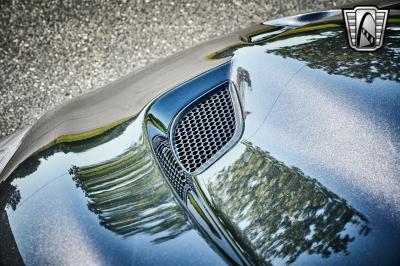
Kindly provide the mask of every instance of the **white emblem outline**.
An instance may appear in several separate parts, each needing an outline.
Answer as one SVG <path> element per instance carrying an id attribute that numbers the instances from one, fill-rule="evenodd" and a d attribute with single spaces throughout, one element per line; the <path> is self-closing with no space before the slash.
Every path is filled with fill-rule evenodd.
<path id="1" fill-rule="evenodd" d="M 343 16 L 346 27 L 346 31 L 348 40 L 348 44 L 353 50 L 361 52 L 370 52 L 375 51 L 383 47 L 383 41 L 386 29 L 389 12 L 389 9 L 379 9 L 375 6 L 357 6 L 352 9 L 342 9 Z M 357 10 L 374 11 L 376 16 L 377 14 L 380 18 L 380 22 L 378 26 L 375 20 L 375 27 L 377 34 L 380 38 L 375 38 L 375 43 L 373 47 L 358 47 L 356 44 L 356 33 L 358 29 L 356 27 L 356 14 Z"/>

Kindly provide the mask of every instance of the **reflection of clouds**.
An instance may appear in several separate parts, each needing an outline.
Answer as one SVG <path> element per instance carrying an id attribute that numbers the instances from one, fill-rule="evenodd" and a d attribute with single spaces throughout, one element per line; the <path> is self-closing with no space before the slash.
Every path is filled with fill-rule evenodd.
<path id="1" fill-rule="evenodd" d="M 101 225 L 115 233 L 127 237 L 140 233 L 153 235 L 160 234 L 153 242 L 162 242 L 175 237 L 190 229 L 185 218 L 179 209 L 179 205 L 175 204 L 171 192 L 157 172 L 148 147 L 140 139 L 139 143 L 135 143 L 128 151 L 110 160 L 91 165 L 73 168 L 74 178 L 77 184 L 85 193 L 88 200 L 88 207 L 92 212 L 97 214 Z"/>
<path id="2" fill-rule="evenodd" d="M 241 241 L 245 246 L 250 244 L 256 251 L 255 261 L 260 261 L 260 257 L 265 260 L 283 259 L 287 262 L 294 262 L 302 253 L 317 254 L 323 257 L 328 257 L 333 253 L 349 254 L 348 246 L 356 237 L 368 234 L 370 230 L 367 218 L 317 181 L 304 175 L 300 169 L 294 167 L 290 168 L 260 149 L 255 147 L 250 143 L 246 143 L 246 148 L 242 155 L 230 166 L 222 170 L 208 186 L 212 198 L 216 207 L 222 214 L 222 218 L 234 235 L 241 237 Z"/>

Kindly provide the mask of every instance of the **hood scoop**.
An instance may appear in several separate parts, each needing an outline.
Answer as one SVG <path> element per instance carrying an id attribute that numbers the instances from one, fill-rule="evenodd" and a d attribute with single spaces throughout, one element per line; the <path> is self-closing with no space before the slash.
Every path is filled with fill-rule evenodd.
<path id="1" fill-rule="evenodd" d="M 243 127 L 242 117 L 239 102 L 233 84 L 225 82 L 199 98 L 195 100 L 180 112 L 175 119 L 171 128 L 170 140 L 174 155 L 181 166 L 187 173 L 194 175 L 201 173 L 219 158 L 237 142 L 241 135 Z"/>

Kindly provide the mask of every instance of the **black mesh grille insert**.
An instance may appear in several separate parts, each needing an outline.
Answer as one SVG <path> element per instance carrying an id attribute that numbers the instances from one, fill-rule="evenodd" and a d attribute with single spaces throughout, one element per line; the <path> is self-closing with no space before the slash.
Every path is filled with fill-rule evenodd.
<path id="1" fill-rule="evenodd" d="M 156 137 L 153 142 L 156 156 L 163 172 L 165 176 L 175 191 L 182 200 L 186 202 L 186 196 L 189 190 L 194 190 L 193 183 L 191 178 L 181 167 L 177 162 L 173 154 L 167 141 L 160 138 Z"/>
<path id="2" fill-rule="evenodd" d="M 188 173 L 193 173 L 205 164 L 233 138 L 237 125 L 234 106 L 230 89 L 227 82 L 223 88 L 208 96 L 197 104 L 189 111 L 182 116 L 176 123 L 172 138 L 175 152 L 181 164 Z"/>

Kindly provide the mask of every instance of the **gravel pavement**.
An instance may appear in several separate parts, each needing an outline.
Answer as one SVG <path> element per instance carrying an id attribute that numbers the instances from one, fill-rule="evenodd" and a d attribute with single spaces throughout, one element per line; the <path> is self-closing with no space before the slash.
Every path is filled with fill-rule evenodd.
<path id="1" fill-rule="evenodd" d="M 227 0 L 213 1 L 104 1 L 31 1 L 8 1 L 0 0 L 0 139 L 15 131 L 33 123 L 48 110 L 61 103 L 86 92 L 100 87 L 143 67 L 151 62 L 175 53 L 211 38 L 257 23 L 279 17 L 334 7 L 345 1 L 303 0 L 284 1 L 280 0 L 264 1 Z"/>

